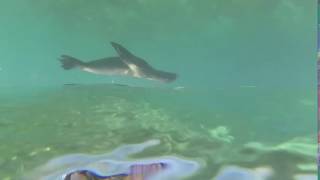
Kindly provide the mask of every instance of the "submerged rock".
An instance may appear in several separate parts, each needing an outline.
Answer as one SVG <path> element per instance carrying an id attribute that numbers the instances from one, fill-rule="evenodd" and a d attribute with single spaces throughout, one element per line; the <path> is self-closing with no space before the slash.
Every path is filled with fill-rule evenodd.
<path id="1" fill-rule="evenodd" d="M 317 175 L 311 174 L 299 174 L 294 176 L 294 180 L 317 180 L 318 179 Z"/>
<path id="2" fill-rule="evenodd" d="M 274 169 L 275 179 L 294 179 L 295 174 L 306 174 L 315 175 L 317 171 L 317 164 L 315 163 L 317 148 L 317 144 L 312 141 L 312 139 L 302 138 L 296 138 L 279 144 L 273 145 L 267 145 L 257 142 L 249 143 L 244 145 L 244 147 L 240 149 L 239 154 L 243 156 L 242 159 L 247 159 L 251 166 L 256 166 L 260 164 L 264 164 L 269 166 Z M 238 161 L 234 161 L 233 164 L 239 163 Z"/>
<path id="3" fill-rule="evenodd" d="M 230 135 L 230 132 L 228 128 L 224 126 L 220 126 L 214 129 L 209 130 L 209 133 L 211 137 L 219 141 L 225 142 L 227 143 L 231 143 L 234 139 L 234 137 Z"/>
<path id="4" fill-rule="evenodd" d="M 215 179 L 216 180 L 267 180 L 273 174 L 273 170 L 270 168 L 266 167 L 262 167 L 253 169 L 249 169 L 235 166 L 228 166 L 230 167 L 226 167 L 221 170 Z"/>

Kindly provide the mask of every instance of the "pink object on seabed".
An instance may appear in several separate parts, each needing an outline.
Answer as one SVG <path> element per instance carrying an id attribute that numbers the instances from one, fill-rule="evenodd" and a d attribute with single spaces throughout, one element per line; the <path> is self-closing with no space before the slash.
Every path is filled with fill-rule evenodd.
<path id="1" fill-rule="evenodd" d="M 45 164 L 42 165 L 29 174 L 27 174 L 25 179 L 30 180 L 38 179 L 45 180 L 89 180 L 87 179 L 96 180 L 152 180 L 182 179 L 190 176 L 200 169 L 200 165 L 198 162 L 171 156 L 165 156 L 133 159 L 129 158 L 130 155 L 143 152 L 146 148 L 160 144 L 160 140 L 150 140 L 139 144 L 130 144 L 121 146 L 108 153 L 99 155 L 79 154 L 72 154 L 61 156 L 51 160 Z"/>
<path id="2" fill-rule="evenodd" d="M 100 175 L 95 172 L 88 170 L 80 170 L 73 172 L 69 173 L 64 179 L 65 180 L 92 180 L 90 179 L 97 180 L 147 180 L 158 173 L 160 173 L 168 166 L 164 163 L 153 163 L 151 164 L 141 164 L 131 165 L 130 168 L 130 172 L 128 173 L 117 174 L 109 176 L 106 176 Z"/>

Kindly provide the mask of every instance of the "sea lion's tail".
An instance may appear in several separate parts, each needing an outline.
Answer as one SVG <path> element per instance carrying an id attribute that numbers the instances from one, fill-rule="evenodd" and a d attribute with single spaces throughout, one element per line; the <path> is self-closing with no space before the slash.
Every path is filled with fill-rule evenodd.
<path id="1" fill-rule="evenodd" d="M 60 62 L 63 64 L 61 65 L 65 70 L 69 70 L 73 68 L 80 67 L 84 65 L 84 62 L 81 61 L 73 57 L 66 55 L 62 55 L 60 59 Z"/>

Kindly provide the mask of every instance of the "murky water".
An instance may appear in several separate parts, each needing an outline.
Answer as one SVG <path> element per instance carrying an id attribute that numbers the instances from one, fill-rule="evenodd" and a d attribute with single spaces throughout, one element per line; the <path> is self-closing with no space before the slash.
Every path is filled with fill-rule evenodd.
<path id="1" fill-rule="evenodd" d="M 268 1 L 258 0 L 242 2 L 215 0 L 196 1 L 192 0 L 168 1 L 123 0 L 95 1 L 73 0 L 65 1 L 39 0 L 14 1 L 4 0 L 0 7 L 0 107 L 0 178 L 5 180 L 28 178 L 31 174 L 40 179 L 42 174 L 37 171 L 51 160 L 80 153 L 87 157 L 103 157 L 99 160 L 108 161 L 108 156 L 103 156 L 124 145 L 137 144 L 156 139 L 160 143 L 149 147 L 138 153 L 125 158 L 120 162 L 134 162 L 147 159 L 160 161 L 170 157 L 200 165 L 196 171 L 187 175 L 187 179 L 220 180 L 237 179 L 268 179 L 283 180 L 316 178 L 317 167 L 316 162 L 316 62 L 315 24 L 316 16 L 315 3 L 295 0 Z M 59 56 L 63 54 L 71 55 L 84 61 L 117 55 L 109 41 L 117 41 L 156 68 L 177 73 L 179 78 L 174 82 L 167 84 L 142 79 L 114 76 L 99 76 L 75 70 L 66 71 L 60 67 Z M 63 173 L 59 170 L 48 174 Z M 173 176 L 178 179 L 185 176 Z"/>

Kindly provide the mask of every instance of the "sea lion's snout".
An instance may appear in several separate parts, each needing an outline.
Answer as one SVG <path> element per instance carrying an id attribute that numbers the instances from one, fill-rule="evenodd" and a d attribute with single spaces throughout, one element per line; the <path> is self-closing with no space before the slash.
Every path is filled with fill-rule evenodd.
<path id="1" fill-rule="evenodd" d="M 162 81 L 166 83 L 170 83 L 174 81 L 178 78 L 178 75 L 175 73 L 166 73 L 166 74 L 162 80 Z"/>
<path id="2" fill-rule="evenodd" d="M 170 79 L 167 80 L 170 82 L 175 81 L 178 77 L 178 75 L 174 73 L 173 73 Z"/>

